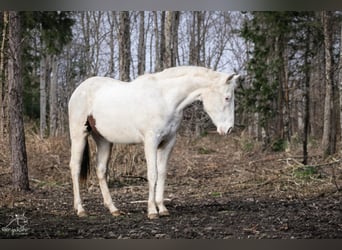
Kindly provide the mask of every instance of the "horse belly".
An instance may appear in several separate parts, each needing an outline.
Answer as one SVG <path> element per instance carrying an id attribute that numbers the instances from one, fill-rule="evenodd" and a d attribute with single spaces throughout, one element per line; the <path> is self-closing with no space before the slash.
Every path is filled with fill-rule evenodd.
<path id="1" fill-rule="evenodd" d="M 103 121 L 99 120 L 97 127 L 98 130 L 101 135 L 102 136 L 107 140 L 113 143 L 130 144 L 141 143 L 142 141 L 142 136 L 138 129 L 134 126 L 132 126 L 131 121 L 117 117 L 118 118 L 112 121 L 114 122 L 109 122 L 113 119 L 108 119 L 108 116 L 107 119 Z"/>

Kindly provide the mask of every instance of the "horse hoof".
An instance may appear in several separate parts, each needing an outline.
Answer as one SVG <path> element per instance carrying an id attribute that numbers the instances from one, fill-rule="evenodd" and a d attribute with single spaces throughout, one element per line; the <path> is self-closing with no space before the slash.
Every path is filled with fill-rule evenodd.
<path id="1" fill-rule="evenodd" d="M 159 215 L 155 213 L 151 214 L 148 214 L 148 218 L 152 220 L 160 218 L 159 217 Z"/>
<path id="2" fill-rule="evenodd" d="M 83 210 L 84 211 L 81 211 L 77 213 L 78 217 L 82 218 L 83 217 L 87 217 L 87 213 Z"/>
<path id="3" fill-rule="evenodd" d="M 169 211 L 165 210 L 166 211 L 159 212 L 159 216 L 164 216 L 162 217 L 166 216 L 169 216 L 170 215 Z"/>
<path id="4" fill-rule="evenodd" d="M 111 212 L 112 216 L 117 217 L 121 215 L 124 215 L 125 213 L 119 210 L 114 210 L 116 211 Z"/>

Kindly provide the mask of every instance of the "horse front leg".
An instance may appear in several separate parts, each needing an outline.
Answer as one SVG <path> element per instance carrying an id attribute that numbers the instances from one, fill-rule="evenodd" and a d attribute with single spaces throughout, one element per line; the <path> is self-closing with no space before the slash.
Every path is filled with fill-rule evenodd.
<path id="1" fill-rule="evenodd" d="M 148 137 L 146 138 L 145 139 L 144 146 L 145 154 L 147 165 L 147 173 L 149 189 L 148 206 L 147 211 L 148 209 L 148 218 L 150 219 L 154 219 L 158 218 L 158 213 L 156 205 L 155 194 L 157 179 L 158 178 L 157 173 L 157 146 L 154 138 L 152 137 Z"/>
<path id="2" fill-rule="evenodd" d="M 174 146 L 176 140 L 176 136 L 174 136 L 171 140 L 164 144 L 162 147 L 158 148 L 157 155 L 157 177 L 158 175 L 156 186 L 156 203 L 159 211 L 159 215 L 162 216 L 167 216 L 170 214 L 164 204 L 164 191 L 165 183 L 167 172 L 167 163 L 170 155 Z"/>

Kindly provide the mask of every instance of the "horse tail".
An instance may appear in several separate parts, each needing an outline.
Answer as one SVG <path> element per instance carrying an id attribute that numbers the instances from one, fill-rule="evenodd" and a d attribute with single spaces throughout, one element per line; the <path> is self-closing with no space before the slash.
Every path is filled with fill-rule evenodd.
<path id="1" fill-rule="evenodd" d="M 90 156 L 89 143 L 87 137 L 86 139 L 86 144 L 83 153 L 82 164 L 81 162 L 80 178 L 81 182 L 86 182 L 90 171 Z"/>
<path id="2" fill-rule="evenodd" d="M 86 181 L 90 171 L 90 152 L 88 139 L 86 137 L 86 142 L 83 154 L 83 157 L 81 165 L 80 178 L 81 181 L 84 182 Z M 101 137 L 101 135 L 98 131 L 95 125 L 96 125 L 96 122 L 93 116 L 91 115 L 90 114 L 87 118 L 85 125 L 88 133 L 92 133 Z"/>

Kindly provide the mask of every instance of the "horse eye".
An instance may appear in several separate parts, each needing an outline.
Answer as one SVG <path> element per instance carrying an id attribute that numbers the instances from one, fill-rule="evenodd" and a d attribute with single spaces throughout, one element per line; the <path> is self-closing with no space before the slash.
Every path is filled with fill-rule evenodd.
<path id="1" fill-rule="evenodd" d="M 225 101 L 228 101 L 226 102 L 230 101 L 230 97 L 225 97 Z"/>

